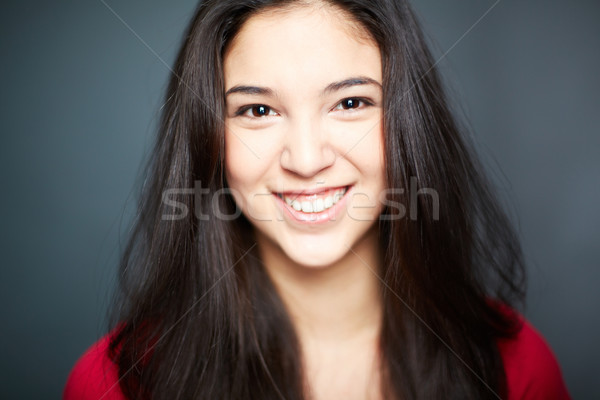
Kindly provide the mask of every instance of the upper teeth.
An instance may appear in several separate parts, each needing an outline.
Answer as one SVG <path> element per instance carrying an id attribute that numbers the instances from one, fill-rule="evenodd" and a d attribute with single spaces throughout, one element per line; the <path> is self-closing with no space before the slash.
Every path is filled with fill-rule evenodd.
<path id="1" fill-rule="evenodd" d="M 313 200 L 300 199 L 293 196 L 290 197 L 283 195 L 285 202 L 296 210 L 306 213 L 318 213 L 330 208 L 335 204 L 343 197 L 347 190 L 346 188 L 336 190 L 333 194 L 331 194 L 324 197 L 319 197 Z"/>

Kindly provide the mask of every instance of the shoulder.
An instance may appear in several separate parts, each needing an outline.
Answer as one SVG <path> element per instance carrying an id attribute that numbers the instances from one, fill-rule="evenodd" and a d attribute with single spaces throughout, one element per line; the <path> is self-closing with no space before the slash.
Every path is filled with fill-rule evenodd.
<path id="1" fill-rule="evenodd" d="M 125 400 L 118 383 L 118 368 L 113 362 L 109 356 L 108 351 L 110 340 L 110 335 L 106 335 L 89 348 L 79 359 L 71 371 L 64 389 L 63 396 L 63 400 Z"/>
<path id="2" fill-rule="evenodd" d="M 520 317 L 522 323 L 519 331 L 514 338 L 506 339 L 498 339 L 498 345 L 504 365 L 507 381 L 509 399 L 523 399 L 534 400 L 538 399 L 555 400 L 563 400 L 570 399 L 559 365 L 551 349 L 542 336 L 528 321 Z"/>

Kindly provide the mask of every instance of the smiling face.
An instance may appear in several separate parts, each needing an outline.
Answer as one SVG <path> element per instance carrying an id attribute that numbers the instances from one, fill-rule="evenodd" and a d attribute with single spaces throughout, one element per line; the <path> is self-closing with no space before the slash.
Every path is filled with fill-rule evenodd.
<path id="1" fill-rule="evenodd" d="M 384 188 L 384 169 L 382 119 L 382 68 L 378 45 L 367 38 L 366 32 L 331 9 L 295 8 L 283 12 L 259 14 L 250 18 L 230 44 L 224 58 L 226 102 L 225 159 L 227 180 L 237 204 L 255 228 L 262 250 L 278 252 L 300 265 L 311 267 L 332 265 L 350 253 L 349 248 L 377 235 L 375 229 L 381 209 L 380 195 Z"/>

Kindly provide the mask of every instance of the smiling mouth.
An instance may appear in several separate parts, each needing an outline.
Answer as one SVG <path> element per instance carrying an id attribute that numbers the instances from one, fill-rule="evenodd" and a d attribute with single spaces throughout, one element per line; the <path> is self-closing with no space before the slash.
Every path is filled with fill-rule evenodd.
<path id="1" fill-rule="evenodd" d="M 302 192 L 292 192 L 276 193 L 274 194 L 296 211 L 311 214 L 320 213 L 331 208 L 341 200 L 349 189 L 349 185 L 345 187 L 341 187 L 323 190 L 316 193 L 307 194 Z"/>

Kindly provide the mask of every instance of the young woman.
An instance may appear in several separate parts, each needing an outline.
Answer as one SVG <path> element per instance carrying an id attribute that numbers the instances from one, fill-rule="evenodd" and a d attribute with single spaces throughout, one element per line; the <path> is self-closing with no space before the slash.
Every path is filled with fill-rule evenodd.
<path id="1" fill-rule="evenodd" d="M 65 399 L 567 399 L 568 395 L 557 364 L 545 342 L 512 308 L 524 298 L 522 257 L 516 237 L 494 199 L 448 109 L 436 71 L 417 22 L 405 0 L 319 1 L 218 0 L 201 3 L 186 35 L 168 91 L 160 133 L 148 171 L 137 223 L 122 262 L 120 305 L 114 329 L 78 361 L 65 388 Z"/>

